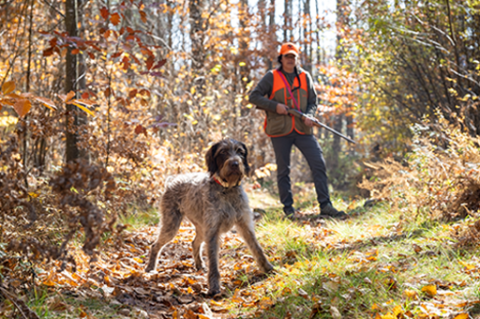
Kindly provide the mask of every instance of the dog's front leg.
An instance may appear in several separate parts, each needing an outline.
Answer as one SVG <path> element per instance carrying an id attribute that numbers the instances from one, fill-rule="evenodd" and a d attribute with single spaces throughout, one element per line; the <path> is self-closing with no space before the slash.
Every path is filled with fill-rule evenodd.
<path id="1" fill-rule="evenodd" d="M 208 272 L 208 280 L 209 290 L 208 295 L 213 296 L 220 293 L 220 275 L 218 267 L 219 261 L 218 262 L 219 246 L 219 237 L 220 235 L 218 227 L 207 230 L 207 242 L 206 240 L 209 267 Z"/>
<path id="2" fill-rule="evenodd" d="M 248 217 L 244 217 L 237 222 L 236 227 L 248 247 L 252 253 L 255 259 L 257 264 L 262 271 L 266 273 L 270 271 L 274 268 L 270 263 L 266 257 L 255 236 L 253 223 L 252 219 Z"/>

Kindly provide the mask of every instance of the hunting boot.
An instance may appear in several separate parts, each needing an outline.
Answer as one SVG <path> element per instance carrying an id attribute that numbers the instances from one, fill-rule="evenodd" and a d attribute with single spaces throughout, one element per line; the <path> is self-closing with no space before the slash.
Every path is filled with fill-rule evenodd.
<path id="1" fill-rule="evenodd" d="M 329 204 L 323 208 L 321 208 L 321 210 L 320 214 L 313 216 L 316 218 L 333 218 L 341 220 L 344 220 L 348 218 L 348 215 L 343 211 L 339 211 L 336 209 L 330 204 Z"/>

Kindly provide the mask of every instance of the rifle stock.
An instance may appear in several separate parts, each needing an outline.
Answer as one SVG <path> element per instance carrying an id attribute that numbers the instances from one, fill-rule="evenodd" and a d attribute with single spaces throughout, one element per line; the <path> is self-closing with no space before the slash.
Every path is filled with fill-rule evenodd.
<path id="1" fill-rule="evenodd" d="M 313 122 L 315 126 L 324 128 L 327 130 L 340 137 L 351 143 L 356 144 L 356 142 L 348 137 L 335 130 L 328 126 L 322 123 L 317 119 L 313 117 L 308 117 Z M 288 109 L 288 113 L 300 118 L 302 120 L 308 116 L 297 110 L 293 109 Z"/>

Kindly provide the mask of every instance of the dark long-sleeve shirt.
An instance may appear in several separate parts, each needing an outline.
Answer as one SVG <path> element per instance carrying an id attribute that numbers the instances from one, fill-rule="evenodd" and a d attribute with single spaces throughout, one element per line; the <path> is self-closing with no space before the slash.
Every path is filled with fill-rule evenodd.
<path id="1" fill-rule="evenodd" d="M 249 102 L 255 105 L 259 108 L 267 111 L 276 112 L 276 107 L 278 102 L 269 99 L 268 97 L 272 94 L 273 86 L 273 71 L 269 71 L 260 81 L 251 93 L 249 97 Z M 298 68 L 298 72 L 306 72 L 308 94 L 308 98 L 306 115 L 314 116 L 316 112 L 317 106 L 317 95 L 315 90 L 313 86 L 313 81 L 310 74 L 307 72 Z M 292 90 L 295 77 L 295 73 L 287 73 L 282 70 L 282 72 L 285 76 Z"/>

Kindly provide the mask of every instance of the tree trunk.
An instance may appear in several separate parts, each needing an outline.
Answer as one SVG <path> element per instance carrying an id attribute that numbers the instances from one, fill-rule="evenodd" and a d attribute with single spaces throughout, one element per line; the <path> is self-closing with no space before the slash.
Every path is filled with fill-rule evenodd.
<path id="1" fill-rule="evenodd" d="M 337 39 L 336 54 L 337 64 L 341 65 L 343 60 L 344 52 L 343 48 L 340 44 L 341 40 L 341 36 L 338 30 L 344 25 L 346 24 L 344 12 L 345 12 L 346 0 L 337 0 Z M 331 164 L 334 169 L 338 163 L 339 159 L 339 155 L 342 150 L 341 147 L 341 139 L 338 135 L 333 135 L 332 154 Z M 337 114 L 334 119 L 334 129 L 342 134 L 343 122 L 344 114 L 337 111 Z"/>
<path id="2" fill-rule="evenodd" d="M 76 55 L 78 56 L 78 60 L 77 69 L 79 77 L 77 83 L 77 90 L 80 97 L 82 93 L 86 92 L 86 75 L 87 69 L 85 59 L 85 53 L 80 53 Z M 85 25 L 83 17 L 85 16 L 83 12 L 86 0 L 78 0 L 78 20 L 81 27 L 78 31 L 80 33 L 80 37 L 84 38 L 84 27 Z M 88 121 L 87 115 L 85 112 L 77 111 L 78 121 L 78 125 L 87 125 Z M 79 148 L 79 157 L 83 158 L 88 160 L 89 155 L 85 148 Z"/>
<path id="3" fill-rule="evenodd" d="M 66 162 L 75 161 L 79 156 L 79 151 L 77 145 L 77 139 L 78 119 L 77 108 L 73 105 L 66 104 Z M 65 90 L 67 94 L 71 91 L 76 92 L 77 68 L 77 61 L 76 56 L 71 53 L 73 47 L 69 45 L 66 57 L 66 63 Z M 77 15 L 76 0 L 65 0 L 65 17 L 66 31 L 70 37 L 77 37 Z"/>
<path id="4" fill-rule="evenodd" d="M 271 43 L 275 43 L 277 38 L 276 36 L 275 23 L 275 0 L 270 0 L 269 17 L 269 22 L 268 29 L 269 39 Z M 268 66 L 268 70 L 273 69 L 273 64 L 271 59 L 269 59 Z M 276 51 L 276 47 L 272 49 Z"/>
<path id="5" fill-rule="evenodd" d="M 316 45 L 317 59 L 317 63 L 318 65 L 322 63 L 321 51 L 320 32 L 320 25 L 319 6 L 319 1 L 321 0 L 315 0 L 316 12 L 316 20 L 315 18 L 316 24 Z"/>
<path id="6" fill-rule="evenodd" d="M 204 7 L 204 0 L 191 0 L 189 2 L 190 18 L 191 22 L 190 37 L 192 45 L 192 62 L 193 70 L 196 74 L 198 72 L 202 69 L 204 62 L 205 58 L 205 54 L 203 46 L 204 35 L 203 32 L 203 21 L 202 14 Z"/>

